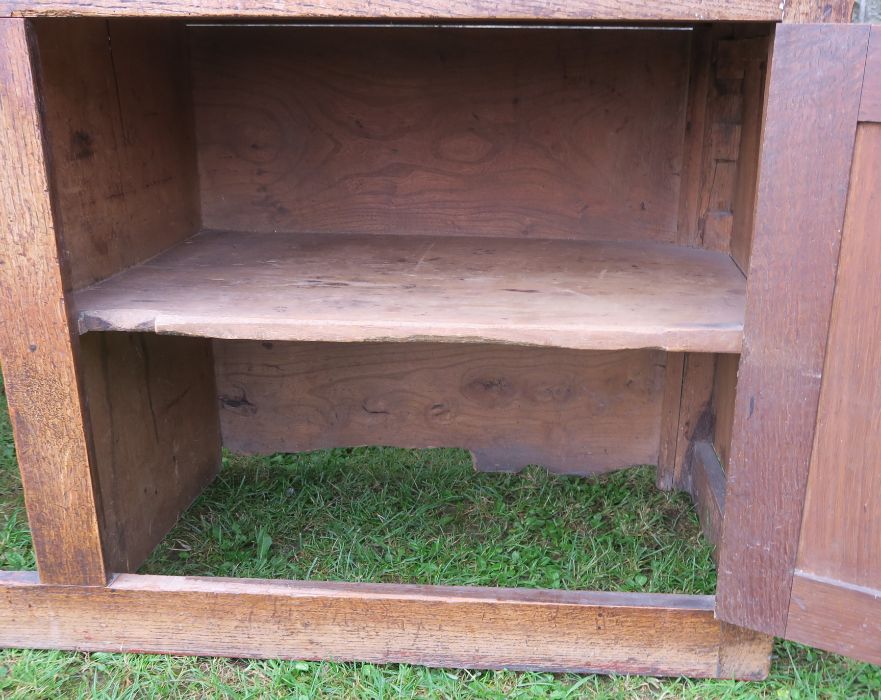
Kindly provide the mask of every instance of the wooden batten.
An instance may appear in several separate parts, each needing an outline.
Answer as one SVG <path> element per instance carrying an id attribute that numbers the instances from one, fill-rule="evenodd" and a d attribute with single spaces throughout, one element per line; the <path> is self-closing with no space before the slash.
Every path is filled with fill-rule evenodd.
<path id="1" fill-rule="evenodd" d="M 570 672 L 607 672 L 702 677 L 763 678 L 768 672 L 770 638 L 743 630 L 735 631 L 713 617 L 713 597 L 457 587 L 120 575 L 105 589 L 39 586 L 31 573 L 1 573 L 0 578 L 0 645 L 103 651 L 124 651 L 264 658 L 358 660 L 376 663 L 412 663 L 432 666 Z"/>
<path id="2" fill-rule="evenodd" d="M 840 579 L 819 577 L 796 569 L 793 579 L 792 592 L 785 635 L 789 639 L 875 664 L 881 664 L 881 588 L 854 585 Z"/>

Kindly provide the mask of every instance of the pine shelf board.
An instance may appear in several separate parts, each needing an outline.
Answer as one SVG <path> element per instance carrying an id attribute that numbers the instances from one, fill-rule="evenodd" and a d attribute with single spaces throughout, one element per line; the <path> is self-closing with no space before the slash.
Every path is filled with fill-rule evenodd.
<path id="1" fill-rule="evenodd" d="M 149 261 L 74 294 L 79 331 L 138 331 L 229 339 L 353 342 L 366 341 L 434 341 L 505 343 L 585 349 L 661 348 L 673 351 L 736 353 L 740 351 L 745 305 L 745 278 L 727 254 L 664 244 L 487 237 L 350 234 L 269 234 L 206 230 Z"/>

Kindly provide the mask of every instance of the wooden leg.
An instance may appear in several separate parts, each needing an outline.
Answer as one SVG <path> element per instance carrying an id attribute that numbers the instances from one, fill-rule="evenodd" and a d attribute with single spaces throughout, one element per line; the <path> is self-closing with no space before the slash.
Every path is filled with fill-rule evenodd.
<path id="1" fill-rule="evenodd" d="M 38 569 L 44 582 L 102 586 L 107 580 L 98 517 L 97 498 L 76 364 L 77 340 L 71 333 L 47 176 L 25 21 L 21 19 L 0 19 L 0 132 L 15 136 L 0 142 L 0 221 L 5 223 L 0 245 L 0 286 L 5 316 L 0 341 L 0 353 Z"/>
<path id="2" fill-rule="evenodd" d="M 398 662 L 447 667 L 533 669 L 562 672 L 588 672 L 762 679 L 769 669 L 770 638 L 717 622 L 712 596 L 694 596 L 379 584 L 367 584 L 120 575 L 106 588 L 42 586 L 32 573 L 0 573 L 0 645 L 103 651 L 128 651 L 241 657 L 352 660 L 380 663 Z"/>

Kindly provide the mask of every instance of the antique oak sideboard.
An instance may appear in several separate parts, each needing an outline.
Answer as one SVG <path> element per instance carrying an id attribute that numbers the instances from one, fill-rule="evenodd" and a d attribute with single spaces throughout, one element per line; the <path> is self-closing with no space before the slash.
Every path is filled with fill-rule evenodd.
<path id="1" fill-rule="evenodd" d="M 850 23 L 851 6 L 840 0 L 550 0 L 240 0 L 0 0 L 0 351 L 38 572 L 0 572 L 0 646 L 342 660 L 758 679 L 767 673 L 772 637 L 778 635 L 881 664 L 881 59 L 881 27 Z M 218 472 L 222 448 L 256 455 L 365 444 L 469 448 L 479 469 L 516 470 L 531 463 L 578 476 L 656 463 L 659 488 L 690 492 L 718 559 L 716 596 L 151 576 L 135 573 L 179 516 Z"/>

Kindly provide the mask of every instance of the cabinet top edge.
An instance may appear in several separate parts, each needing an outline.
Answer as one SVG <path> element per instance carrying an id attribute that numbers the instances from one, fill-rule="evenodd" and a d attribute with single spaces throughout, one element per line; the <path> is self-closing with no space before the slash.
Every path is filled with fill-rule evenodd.
<path id="1" fill-rule="evenodd" d="M 781 21 L 783 13 L 780 0 L 649 0 L 642 2 L 627 0 L 508 0 L 502 3 L 489 0 L 381 0 L 367 4 L 356 0 L 0 0 L 0 17 L 17 18 L 96 16 L 236 19 L 377 20 L 555 22 L 610 21 L 631 22 Z"/>

